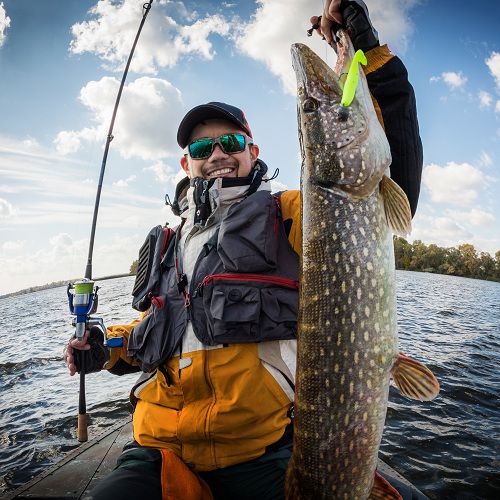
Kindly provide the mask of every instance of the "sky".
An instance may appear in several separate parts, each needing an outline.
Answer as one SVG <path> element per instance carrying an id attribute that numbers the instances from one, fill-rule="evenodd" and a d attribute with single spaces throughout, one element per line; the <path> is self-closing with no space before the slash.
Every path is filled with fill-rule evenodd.
<path id="1" fill-rule="evenodd" d="M 244 110 L 261 153 L 271 172 L 280 169 L 272 189 L 298 189 L 300 181 L 300 159 L 296 112 L 296 84 L 290 57 L 291 43 L 306 43 L 332 66 L 336 59 L 334 51 L 318 36 L 308 37 L 309 18 L 323 11 L 323 1 L 303 0 L 176 1 L 158 0 L 152 3 L 128 74 L 117 115 L 103 179 L 93 254 L 93 277 L 127 273 L 151 227 L 167 222 L 173 227 L 178 221 L 164 201 L 166 193 L 173 199 L 176 183 L 182 178 L 176 134 L 179 121 L 192 106 L 211 101 L 228 102 Z M 0 0 L 0 295 L 51 282 L 84 277 L 92 219 L 104 148 L 118 89 L 132 44 L 142 18 L 144 0 Z M 493 256 L 500 248 L 500 38 L 498 31 L 500 4 L 497 0 L 482 1 L 480 8 L 464 0 L 365 0 L 381 40 L 404 61 L 416 94 L 420 129 L 424 150 L 424 166 L 420 200 L 409 241 L 416 239 L 446 247 L 469 243 Z"/>

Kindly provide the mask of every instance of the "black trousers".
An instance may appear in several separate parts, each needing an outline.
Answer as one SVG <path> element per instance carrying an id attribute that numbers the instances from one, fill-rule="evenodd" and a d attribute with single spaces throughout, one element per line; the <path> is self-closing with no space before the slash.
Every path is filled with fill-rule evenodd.
<path id="1" fill-rule="evenodd" d="M 286 449 L 270 453 L 256 459 L 222 469 L 199 473 L 203 480 L 207 481 L 215 500 L 279 500 L 284 499 L 284 476 L 291 454 L 291 449 Z M 100 483 L 96 487 L 85 500 L 139 500 L 143 499 L 152 500 L 161 500 L 162 496 L 161 479 L 161 455 L 158 450 L 145 448 L 134 448 L 125 451 L 118 459 L 117 468 Z"/>
<path id="2" fill-rule="evenodd" d="M 285 473 L 291 454 L 291 449 L 285 449 L 274 453 L 270 453 L 253 460 L 222 469 L 200 473 L 200 475 L 209 485 L 215 500 L 284 500 L 284 481 Z M 158 450 L 146 448 L 133 448 L 124 451 L 118 460 L 117 468 L 100 483 L 84 500 L 139 500 L 143 499 L 152 500 L 162 500 L 161 475 L 161 455 Z M 404 500 L 428 500 L 426 496 L 415 489 L 379 471 L 399 492 Z"/>

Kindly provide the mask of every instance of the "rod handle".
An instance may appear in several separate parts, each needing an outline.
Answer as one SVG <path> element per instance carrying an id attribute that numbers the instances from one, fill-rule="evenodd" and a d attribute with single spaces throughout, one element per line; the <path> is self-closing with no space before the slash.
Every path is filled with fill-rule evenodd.
<path id="1" fill-rule="evenodd" d="M 80 442 L 84 442 L 88 441 L 87 415 L 88 414 L 78 414 L 78 441 Z"/>

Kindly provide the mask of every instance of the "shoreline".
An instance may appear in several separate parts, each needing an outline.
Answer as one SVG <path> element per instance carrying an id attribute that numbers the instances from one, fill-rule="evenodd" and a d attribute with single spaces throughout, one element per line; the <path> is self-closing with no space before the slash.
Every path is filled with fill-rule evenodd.
<path id="1" fill-rule="evenodd" d="M 32 293 L 39 291 L 65 286 L 70 282 L 74 282 L 81 278 L 70 280 L 62 280 L 54 282 L 49 283 L 44 285 L 35 286 L 27 288 L 14 292 L 0 295 L 0 300 L 8 298 L 27 294 Z M 112 279 L 130 276 L 134 276 L 136 273 L 122 273 L 124 274 L 110 275 L 106 276 L 97 278 L 93 278 L 93 281 L 96 282 Z"/>

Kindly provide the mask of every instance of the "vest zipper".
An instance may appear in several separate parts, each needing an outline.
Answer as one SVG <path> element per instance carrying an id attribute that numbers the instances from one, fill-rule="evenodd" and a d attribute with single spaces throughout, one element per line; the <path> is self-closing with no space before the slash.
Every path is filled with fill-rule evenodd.
<path id="1" fill-rule="evenodd" d="M 272 284 L 292 289 L 298 289 L 299 285 L 299 281 L 288 278 L 276 276 L 268 276 L 250 273 L 246 274 L 233 274 L 230 273 L 226 274 L 215 274 L 206 276 L 196 288 L 196 295 L 203 296 L 203 287 L 207 286 L 212 281 L 220 280 L 227 281 L 246 281 Z"/>

